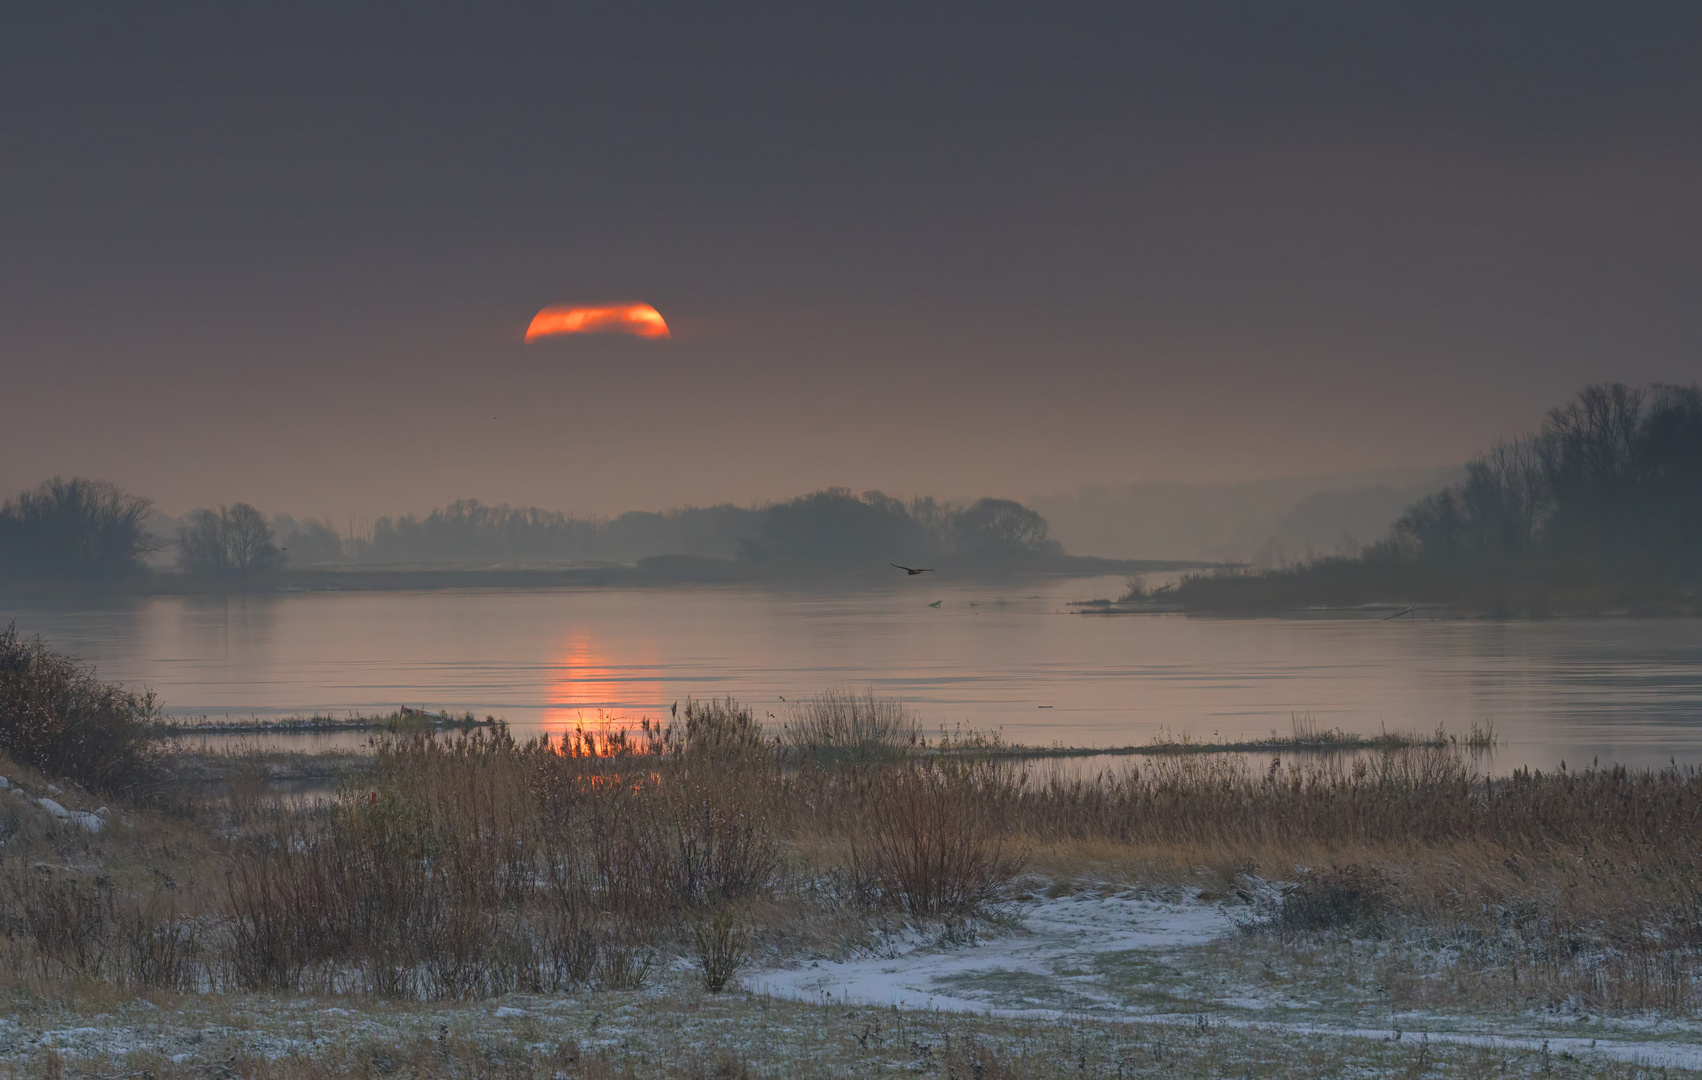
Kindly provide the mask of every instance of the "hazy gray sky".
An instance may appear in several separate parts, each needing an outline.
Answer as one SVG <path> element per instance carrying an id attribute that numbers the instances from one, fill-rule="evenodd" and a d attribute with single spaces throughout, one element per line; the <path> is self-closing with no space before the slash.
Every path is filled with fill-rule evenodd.
<path id="1" fill-rule="evenodd" d="M 1594 379 L 1693 381 L 1702 376 L 1702 8 L 1693 5 L 1152 3 L 994 7 L 619 5 L 177 5 L 42 5 L 9 15 L 0 49 L 0 488 L 10 491 L 54 473 L 109 477 L 172 509 L 238 499 L 297 513 L 418 510 L 462 495 L 588 511 L 775 497 L 833 484 L 908 493 L 1015 494 L 1143 479 L 1210 481 L 1459 461 Z M 675 327 L 671 343 L 581 338 L 521 345 L 527 319 L 546 303 L 648 301 Z"/>

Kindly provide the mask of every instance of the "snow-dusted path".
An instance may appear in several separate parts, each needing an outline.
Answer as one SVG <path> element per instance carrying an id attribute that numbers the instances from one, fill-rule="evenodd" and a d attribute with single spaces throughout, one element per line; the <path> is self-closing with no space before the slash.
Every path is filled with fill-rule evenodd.
<path id="1" fill-rule="evenodd" d="M 1095 988 L 1100 979 L 1094 968 L 1105 954 L 1137 950 L 1159 952 L 1201 945 L 1236 932 L 1236 924 L 1219 906 L 1196 903 L 1172 903 L 1132 898 L 1079 896 L 1041 901 L 1020 911 L 1020 930 L 962 947 L 942 947 L 916 934 L 891 939 L 874 956 L 837 962 L 819 961 L 797 969 L 761 971 L 745 978 L 745 984 L 758 992 L 804 1000 L 965 1010 L 1006 1010 L 1078 1008 L 1114 1004 L 1116 999 Z"/>
<path id="2" fill-rule="evenodd" d="M 1588 1033 L 1552 1018 L 1523 1014 L 1488 1017 L 1405 1012 L 1380 1014 L 1390 1027 L 1367 1026 L 1354 1010 L 1278 996 L 1265 987 L 1216 979 L 1186 952 L 1239 934 L 1237 920 L 1221 905 L 1184 898 L 1169 902 L 1126 895 L 1081 895 L 1037 901 L 1019 909 L 1014 930 L 959 945 L 913 933 L 888 938 L 869 955 L 840 961 L 819 960 L 796 968 L 753 971 L 742 980 L 749 989 L 768 995 L 815 1002 L 921 1008 L 1030 1017 L 1078 1013 L 1105 1019 L 1121 1018 L 1261 1028 L 1382 1039 L 1417 1038 L 1476 1045 L 1548 1051 L 1702 1070 L 1702 1025 L 1693 1022 L 1649 1019 L 1594 1020 Z"/>

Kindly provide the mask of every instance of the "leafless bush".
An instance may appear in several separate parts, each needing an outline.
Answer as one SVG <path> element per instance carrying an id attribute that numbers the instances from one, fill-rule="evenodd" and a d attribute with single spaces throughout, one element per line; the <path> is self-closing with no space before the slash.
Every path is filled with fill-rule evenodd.
<path id="1" fill-rule="evenodd" d="M 112 884 L 103 880 L 91 881 L 43 868 L 20 881 L 19 907 L 23 922 L 34 942 L 38 962 L 45 973 L 65 973 L 77 978 L 94 979 L 106 974 L 113 927 L 117 920 Z"/>
<path id="2" fill-rule="evenodd" d="M 1019 868 L 1020 861 L 1008 855 L 997 830 L 982 812 L 985 804 L 976 791 L 980 770 L 923 764 L 882 773 L 867 792 L 860 828 L 850 838 L 854 878 L 865 897 L 875 903 L 899 908 L 914 916 L 969 914 L 998 899 L 1003 889 Z"/>
<path id="3" fill-rule="evenodd" d="M 154 776 L 155 756 L 151 749 L 152 725 L 159 713 L 152 692 L 133 692 L 99 681 L 91 667 L 48 649 L 40 639 L 21 639 L 13 625 L 0 632 L 0 749 L 17 761 L 51 775 L 69 777 L 94 789 L 137 792 Z"/>
<path id="4" fill-rule="evenodd" d="M 731 909 L 721 908 L 701 921 L 695 930 L 694 939 L 704 986 L 710 992 L 717 993 L 724 989 L 733 976 L 746 960 L 748 953 L 748 936 Z"/>
<path id="5" fill-rule="evenodd" d="M 8 936 L 23 936 L 31 946 L 35 967 L 41 975 L 86 980 L 108 980 L 121 986 L 193 990 L 199 983 L 201 938 L 193 922 L 179 917 L 176 906 L 163 900 L 157 891 L 144 899 L 125 894 L 109 879 L 42 867 L 16 870 L 6 884 L 16 916 L 3 928 Z"/>
<path id="6" fill-rule="evenodd" d="M 1270 911 L 1274 947 L 1299 947 L 1295 933 L 1421 933 L 1472 977 L 1512 995 L 1567 995 L 1600 1008 L 1676 1008 L 1695 999 L 1702 929 L 1702 776 L 1690 768 L 1474 775 L 1467 752 L 1447 744 L 1298 765 L 1209 756 L 1165 759 L 1092 777 L 949 753 L 842 762 L 789 758 L 736 704 L 691 702 L 673 722 L 627 733 L 517 742 L 499 725 L 454 735 L 380 735 L 370 772 L 327 804 L 282 806 L 220 819 L 221 833 L 204 837 L 210 885 L 198 893 L 149 891 L 148 861 L 106 874 L 33 870 L 21 853 L 73 850 L 83 866 L 141 838 L 118 824 L 91 838 L 36 814 L 6 826 L 0 873 L 1 966 L 16 977 L 107 980 L 117 985 L 234 988 L 445 999 L 636 986 L 670 956 L 691 956 L 709 985 L 735 970 L 750 924 L 725 920 L 823 907 L 805 917 L 847 918 L 841 899 L 955 923 L 1003 897 L 1024 851 L 1039 860 L 1106 859 L 1221 874 L 1256 873 L 1297 883 Z M 850 883 L 847 891 L 812 888 L 823 880 Z"/>
<path id="7" fill-rule="evenodd" d="M 193 921 L 179 916 L 176 905 L 165 902 L 157 894 L 118 913 L 115 927 L 122 947 L 122 967 L 118 980 L 120 984 L 187 992 L 199 989 L 203 944 L 200 928 Z"/>

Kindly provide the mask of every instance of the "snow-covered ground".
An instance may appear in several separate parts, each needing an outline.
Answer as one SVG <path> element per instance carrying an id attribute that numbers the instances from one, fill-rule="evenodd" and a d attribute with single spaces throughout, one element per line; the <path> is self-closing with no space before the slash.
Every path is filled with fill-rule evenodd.
<path id="1" fill-rule="evenodd" d="M 1095 968 L 1104 955 L 1133 951 L 1159 953 L 1206 944 L 1237 932 L 1237 924 L 1220 905 L 1111 896 L 1080 895 L 1026 904 L 1012 912 L 1018 923 L 1012 932 L 993 935 L 978 931 L 973 944 L 913 932 L 885 938 L 868 956 L 836 962 L 818 960 L 800 968 L 755 972 L 744 983 L 758 992 L 813 1001 L 967 1010 L 1086 1009 L 1119 1004 Z"/>
<path id="2" fill-rule="evenodd" d="M 1280 1026 L 1298 1032 L 1394 1039 L 1406 1038 L 1535 1049 L 1546 1044 L 1552 1053 L 1595 1054 L 1656 1065 L 1702 1070 L 1702 1023 L 1644 1018 L 1578 1020 L 1510 1012 L 1497 1016 L 1378 1010 L 1379 1026 L 1366 1026 L 1365 1005 L 1314 993 L 1317 987 L 1278 988 L 1225 977 L 1216 958 L 1242 934 L 1249 910 L 1178 893 L 1170 898 L 1098 892 L 1038 900 L 1013 909 L 1002 932 L 894 934 L 860 956 L 748 973 L 743 982 L 755 992 L 791 999 L 854 1005 L 888 1005 L 1026 1017 L 1069 1015 L 1150 1020 L 1167 1019 L 1190 1024 Z"/>

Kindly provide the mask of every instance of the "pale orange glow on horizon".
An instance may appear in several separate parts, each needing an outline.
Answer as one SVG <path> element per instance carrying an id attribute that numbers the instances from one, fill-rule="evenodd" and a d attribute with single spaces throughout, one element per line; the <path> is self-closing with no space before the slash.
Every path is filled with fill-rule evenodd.
<path id="1" fill-rule="evenodd" d="M 657 310 L 646 303 L 603 307 L 580 307 L 552 306 L 540 310 L 530 323 L 525 336 L 527 343 L 542 337 L 573 334 L 622 333 L 645 338 L 669 339 L 671 335 L 666 322 Z"/>

